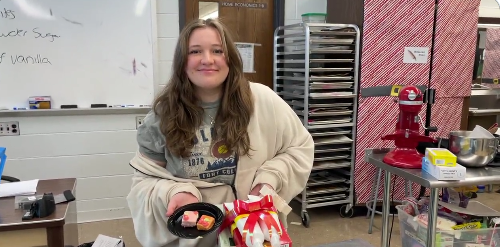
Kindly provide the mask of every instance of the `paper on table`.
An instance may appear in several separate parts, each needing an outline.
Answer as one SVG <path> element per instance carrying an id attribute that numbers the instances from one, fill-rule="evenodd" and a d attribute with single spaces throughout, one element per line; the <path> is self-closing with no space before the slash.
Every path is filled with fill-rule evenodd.
<path id="1" fill-rule="evenodd" d="M 109 237 L 104 235 L 99 234 L 97 238 L 93 244 L 92 247 L 123 247 L 123 243 L 121 239 Z"/>
<path id="2" fill-rule="evenodd" d="M 8 183 L 4 183 L 0 184 L 0 198 L 3 197 L 19 196 L 24 195 L 34 195 L 36 192 L 37 187 L 39 179 L 34 179 L 36 180 L 31 180 L 18 182 Z"/>

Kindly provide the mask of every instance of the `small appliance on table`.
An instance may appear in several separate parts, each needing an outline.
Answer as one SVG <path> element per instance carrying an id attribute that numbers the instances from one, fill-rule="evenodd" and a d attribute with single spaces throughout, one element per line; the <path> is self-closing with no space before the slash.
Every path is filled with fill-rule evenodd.
<path id="1" fill-rule="evenodd" d="M 396 148 L 388 153 L 384 157 L 383 161 L 388 164 L 395 167 L 410 169 L 421 169 L 423 155 L 418 152 L 416 148 L 420 142 L 437 142 L 434 138 L 420 134 L 420 123 L 421 125 L 419 114 L 424 103 L 423 100 L 423 94 L 416 86 L 405 86 L 400 89 L 398 96 L 399 110 L 400 110 L 395 132 L 391 134 L 383 136 L 381 140 L 394 140 Z"/>

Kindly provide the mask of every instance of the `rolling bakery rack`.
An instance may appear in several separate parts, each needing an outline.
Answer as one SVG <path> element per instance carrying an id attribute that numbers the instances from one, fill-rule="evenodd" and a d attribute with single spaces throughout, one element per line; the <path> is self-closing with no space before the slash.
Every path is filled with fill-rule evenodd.
<path id="1" fill-rule="evenodd" d="M 294 199 L 302 204 L 301 212 L 302 222 L 305 227 L 309 227 L 310 221 L 307 209 L 319 207 L 344 204 L 340 210 L 341 217 L 352 217 L 354 213 L 353 209 L 354 199 L 354 178 L 356 125 L 358 93 L 358 79 L 360 32 L 357 25 L 317 23 L 300 23 L 292 25 L 282 26 L 276 29 L 274 35 L 274 68 L 273 83 L 274 91 L 289 104 L 302 121 L 313 137 L 315 144 L 315 154 L 313 170 L 304 191 Z"/>

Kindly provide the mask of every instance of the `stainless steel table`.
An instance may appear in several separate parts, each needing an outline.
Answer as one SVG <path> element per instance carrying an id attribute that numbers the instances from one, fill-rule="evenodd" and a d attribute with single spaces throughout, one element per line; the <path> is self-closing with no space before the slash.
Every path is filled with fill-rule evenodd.
<path id="1" fill-rule="evenodd" d="M 500 167 L 472 168 L 467 168 L 466 173 L 466 179 L 458 181 L 440 181 L 419 169 L 402 169 L 391 166 L 383 162 L 384 155 L 391 149 L 365 149 L 365 161 L 385 171 L 384 190 L 382 213 L 382 230 L 381 247 L 388 247 L 389 229 L 389 212 L 390 204 L 391 182 L 391 175 L 394 174 L 408 180 L 430 189 L 430 200 L 428 220 L 428 228 L 427 247 L 434 247 L 436 242 L 436 226 L 438 198 L 440 188 L 490 184 L 494 184 L 500 182 Z"/>

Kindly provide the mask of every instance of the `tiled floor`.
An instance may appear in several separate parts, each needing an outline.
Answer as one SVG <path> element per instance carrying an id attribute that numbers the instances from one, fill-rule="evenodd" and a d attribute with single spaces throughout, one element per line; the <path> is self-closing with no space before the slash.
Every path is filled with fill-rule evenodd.
<path id="1" fill-rule="evenodd" d="M 376 215 L 375 222 L 375 226 L 372 234 L 367 234 L 369 220 L 362 215 L 352 218 L 343 218 L 339 217 L 338 208 L 332 207 L 313 209 L 308 211 L 311 218 L 311 223 L 310 228 L 305 228 L 300 225 L 289 224 L 292 222 L 301 222 L 300 216 L 293 212 L 288 216 L 289 226 L 288 231 L 292 239 L 294 247 L 306 247 L 338 242 L 356 238 L 362 239 L 370 243 L 374 246 L 380 246 L 380 235 L 381 217 Z M 91 241 L 96 238 L 98 234 L 104 234 L 110 236 L 123 236 L 127 247 L 139 247 L 141 246 L 134 237 L 133 225 L 131 219 L 124 219 L 120 220 L 116 220 L 79 224 L 80 242 L 84 242 Z M 500 194 L 493 192 L 479 194 L 478 200 L 488 206 L 500 211 Z M 392 247 L 401 247 L 398 219 L 396 218 L 394 222 L 391 244 Z"/>

